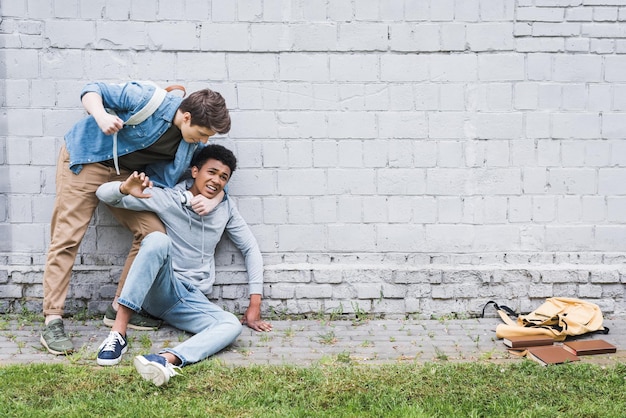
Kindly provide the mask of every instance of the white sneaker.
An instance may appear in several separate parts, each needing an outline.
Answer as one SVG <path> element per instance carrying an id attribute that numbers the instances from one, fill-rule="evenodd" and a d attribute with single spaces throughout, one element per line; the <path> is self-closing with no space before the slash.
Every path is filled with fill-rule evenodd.
<path id="1" fill-rule="evenodd" d="M 141 356 L 136 356 L 134 359 L 134 365 L 136 369 L 144 379 L 150 381 L 157 386 L 161 386 L 169 382 L 170 377 L 180 374 L 177 370 L 179 367 L 167 362 L 165 357 L 155 354 L 148 354 Z"/>

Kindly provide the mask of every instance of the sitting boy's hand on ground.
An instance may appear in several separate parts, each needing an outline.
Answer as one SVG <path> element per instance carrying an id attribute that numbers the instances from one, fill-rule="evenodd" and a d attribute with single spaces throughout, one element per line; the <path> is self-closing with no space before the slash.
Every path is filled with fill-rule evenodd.
<path id="1" fill-rule="evenodd" d="M 153 188 L 153 183 L 145 173 L 139 173 L 135 171 L 123 182 L 120 185 L 119 191 L 123 194 L 127 195 L 131 195 L 138 198 L 150 198 L 152 195 L 143 192 L 147 188 Z"/>
<path id="2" fill-rule="evenodd" d="M 256 331 L 263 332 L 268 332 L 272 330 L 272 327 L 271 323 L 264 321 L 260 318 L 260 309 L 253 306 L 250 306 L 246 311 L 242 318 L 241 323 Z"/>
<path id="3" fill-rule="evenodd" d="M 243 322 L 241 323 L 256 331 L 263 332 L 268 332 L 272 330 L 272 325 L 268 322 L 262 320 L 246 321 L 245 318 Z"/>

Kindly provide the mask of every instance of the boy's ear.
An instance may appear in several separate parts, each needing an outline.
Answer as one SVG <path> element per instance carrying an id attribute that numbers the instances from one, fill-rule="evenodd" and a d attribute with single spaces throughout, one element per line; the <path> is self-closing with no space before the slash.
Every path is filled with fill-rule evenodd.
<path id="1" fill-rule="evenodd" d="M 194 178 L 195 179 L 197 175 L 199 170 L 198 169 L 196 166 L 192 166 L 191 169 L 191 174 L 192 178 Z"/>

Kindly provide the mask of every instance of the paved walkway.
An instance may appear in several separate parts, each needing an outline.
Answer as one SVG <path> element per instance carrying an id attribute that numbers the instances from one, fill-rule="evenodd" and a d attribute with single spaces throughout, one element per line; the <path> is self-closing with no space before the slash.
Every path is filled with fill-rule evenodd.
<path id="1" fill-rule="evenodd" d="M 447 320 L 371 320 L 360 322 L 349 321 L 289 320 L 273 321 L 273 331 L 269 333 L 257 333 L 246 327 L 236 343 L 215 356 L 227 365 L 274 364 L 306 365 L 334 361 L 364 364 L 461 361 L 502 362 L 523 361 L 518 357 L 509 354 L 501 341 L 495 339 L 495 327 L 502 321 L 498 318 Z M 0 365 L 23 363 L 95 363 L 97 348 L 110 330 L 99 321 L 93 320 L 83 321 L 71 319 L 65 319 L 66 330 L 70 332 L 78 351 L 69 357 L 49 355 L 39 342 L 41 322 L 27 322 L 23 319 L 7 316 L 0 316 Z M 123 364 L 130 364 L 134 355 L 157 351 L 161 348 L 175 345 L 189 336 L 167 325 L 156 331 L 129 331 L 130 350 L 124 357 Z M 582 357 L 582 361 L 603 364 L 626 363 L 626 318 L 605 318 L 604 325 L 610 328 L 609 335 L 591 335 L 584 338 L 605 339 L 618 347 L 617 353 Z"/>

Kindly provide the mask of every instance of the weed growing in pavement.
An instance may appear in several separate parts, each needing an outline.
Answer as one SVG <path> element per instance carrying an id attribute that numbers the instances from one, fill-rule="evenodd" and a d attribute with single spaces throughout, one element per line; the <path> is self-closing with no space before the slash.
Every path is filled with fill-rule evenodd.
<path id="1" fill-rule="evenodd" d="M 147 351 L 151 349 L 153 343 L 150 337 L 147 333 L 141 333 L 141 335 L 139 338 L 139 342 L 142 349 Z"/>
<path id="2" fill-rule="evenodd" d="M 318 334 L 319 338 L 320 338 L 319 342 L 322 344 L 331 345 L 336 343 L 337 339 L 334 332 L 332 331 L 328 331 L 327 333 L 323 334 Z"/>
<path id="3" fill-rule="evenodd" d="M 353 362 L 350 352 L 346 351 L 344 351 L 338 354 L 337 355 L 336 360 L 341 363 L 348 364 L 352 363 Z"/>
<path id="4" fill-rule="evenodd" d="M 370 317 L 360 306 L 357 302 L 352 302 L 352 307 L 354 314 L 354 320 L 352 321 L 354 325 L 360 324 L 361 323 L 366 320 Z"/>
<path id="5" fill-rule="evenodd" d="M 290 326 L 289 328 L 284 330 L 283 332 L 284 336 L 284 338 L 288 339 L 292 339 L 295 335 L 295 333 L 294 329 Z"/>
<path id="6" fill-rule="evenodd" d="M 329 316 L 329 320 L 331 321 L 335 321 L 339 319 L 343 316 L 343 304 L 340 302 L 339 306 L 338 306 L 332 310 Z"/>
<path id="7" fill-rule="evenodd" d="M 443 352 L 439 347 L 434 347 L 436 355 L 435 353 L 435 355 L 436 359 L 442 361 L 446 361 L 449 359 L 448 355 Z"/>

